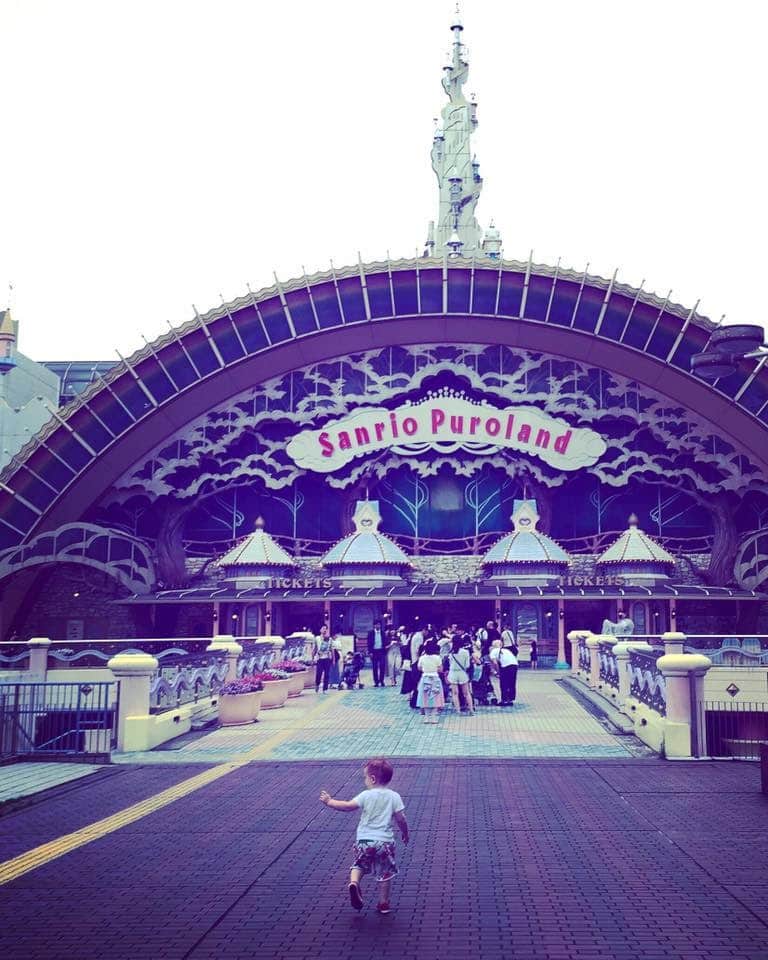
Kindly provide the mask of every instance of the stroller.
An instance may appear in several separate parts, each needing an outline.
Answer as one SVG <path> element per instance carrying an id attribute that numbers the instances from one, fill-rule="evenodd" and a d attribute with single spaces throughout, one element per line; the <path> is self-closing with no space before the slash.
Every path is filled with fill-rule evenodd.
<path id="1" fill-rule="evenodd" d="M 364 658 L 359 652 L 348 652 L 344 659 L 341 683 L 347 690 L 358 689 L 362 689 L 363 685 L 360 681 L 360 672 L 363 666 Z"/>
<path id="2" fill-rule="evenodd" d="M 491 671 L 490 665 L 484 656 L 482 664 L 480 664 L 481 674 L 479 679 L 472 679 L 471 683 L 472 695 L 475 705 L 486 706 L 490 706 L 494 693 L 490 679 Z"/>

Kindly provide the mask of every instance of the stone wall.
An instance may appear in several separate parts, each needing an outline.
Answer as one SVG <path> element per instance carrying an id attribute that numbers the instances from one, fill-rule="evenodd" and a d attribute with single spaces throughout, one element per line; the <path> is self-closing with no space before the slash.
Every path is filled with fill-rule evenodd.
<path id="1" fill-rule="evenodd" d="M 53 640 L 68 640 L 68 624 L 71 630 L 82 626 L 82 639 L 125 639 L 142 635 L 140 609 L 113 603 L 118 599 L 128 596 L 128 591 L 109 576 L 94 569 L 82 566 L 62 564 L 52 569 L 43 571 L 34 586 L 35 599 L 22 613 L 22 619 L 16 629 L 19 639 L 26 639 L 33 636 L 48 637 Z"/>

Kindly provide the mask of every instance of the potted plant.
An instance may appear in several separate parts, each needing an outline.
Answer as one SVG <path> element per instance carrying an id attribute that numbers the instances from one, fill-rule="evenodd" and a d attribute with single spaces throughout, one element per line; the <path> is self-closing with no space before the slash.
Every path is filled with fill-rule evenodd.
<path id="1" fill-rule="evenodd" d="M 284 660 L 274 664 L 272 669 L 282 671 L 287 674 L 290 681 L 288 696 L 290 698 L 299 697 L 305 688 L 307 676 L 306 666 L 301 662 L 294 660 Z"/>
<path id="2" fill-rule="evenodd" d="M 238 725 L 255 722 L 261 706 L 263 683 L 255 677 L 245 677 L 240 679 L 223 684 L 218 693 L 218 704 L 219 720 L 222 725 Z"/>
<path id="3" fill-rule="evenodd" d="M 271 709 L 284 706 L 287 699 L 290 685 L 289 674 L 284 671 L 271 668 L 260 673 L 254 674 L 253 678 L 263 683 L 263 691 L 261 705 L 262 709 Z"/>

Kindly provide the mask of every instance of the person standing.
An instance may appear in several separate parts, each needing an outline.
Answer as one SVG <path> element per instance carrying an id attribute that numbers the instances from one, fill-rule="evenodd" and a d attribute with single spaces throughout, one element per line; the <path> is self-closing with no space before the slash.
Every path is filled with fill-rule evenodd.
<path id="1" fill-rule="evenodd" d="M 421 676 L 418 687 L 417 706 L 425 712 L 425 718 L 423 722 L 429 724 L 437 724 L 439 719 L 436 712 L 445 705 L 441 678 L 442 670 L 442 662 L 436 640 L 432 639 L 426 642 L 424 652 L 419 658 L 418 666 Z"/>
<path id="2" fill-rule="evenodd" d="M 373 629 L 369 631 L 367 640 L 368 644 L 368 650 L 372 661 L 373 681 L 375 687 L 384 687 L 384 680 L 386 668 L 386 641 L 384 632 L 380 620 L 374 620 Z"/>
<path id="3" fill-rule="evenodd" d="M 329 687 L 338 689 L 341 689 L 341 671 L 342 651 L 343 645 L 340 635 L 336 633 L 331 642 L 331 661 L 329 671 Z"/>
<path id="4" fill-rule="evenodd" d="M 474 705 L 470 685 L 470 671 L 472 667 L 470 651 L 466 648 L 462 637 L 456 633 L 453 638 L 451 651 L 448 660 L 449 665 L 448 676 L 453 704 L 457 713 L 461 713 L 461 705 L 460 692 L 463 697 L 469 714 L 474 714 Z"/>
<path id="5" fill-rule="evenodd" d="M 501 639 L 502 646 L 494 648 L 491 652 L 491 657 L 496 659 L 498 665 L 501 697 L 500 706 L 513 706 L 516 698 L 516 681 L 518 668 L 517 649 L 511 631 L 505 629 Z"/>
<path id="6" fill-rule="evenodd" d="M 386 659 L 387 674 L 393 687 L 397 685 L 397 678 L 401 662 L 401 635 L 393 629 L 388 629 L 386 633 L 387 646 Z"/>
<path id="7" fill-rule="evenodd" d="M 538 655 L 537 642 L 534 638 L 530 643 L 530 667 L 532 670 L 536 670 L 538 666 Z"/>
<path id="8" fill-rule="evenodd" d="M 332 647 L 328 627 L 324 624 L 320 629 L 319 635 L 315 638 L 314 653 L 314 658 L 316 666 L 315 679 L 315 691 L 319 693 L 321 681 L 323 685 L 323 692 L 327 692 L 329 684 L 329 675 L 332 656 Z"/>

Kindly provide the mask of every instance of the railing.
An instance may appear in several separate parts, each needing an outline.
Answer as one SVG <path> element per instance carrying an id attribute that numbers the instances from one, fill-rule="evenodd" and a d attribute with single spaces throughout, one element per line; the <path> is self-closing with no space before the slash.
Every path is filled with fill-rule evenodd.
<path id="1" fill-rule="evenodd" d="M 619 686 L 619 671 L 617 659 L 613 653 L 612 644 L 607 644 L 601 643 L 599 647 L 599 676 L 601 681 L 606 685 L 618 690 Z"/>
<path id="2" fill-rule="evenodd" d="M 589 675 L 591 671 L 591 660 L 589 650 L 586 645 L 585 638 L 580 638 L 578 646 L 578 653 L 579 669 Z"/>
<path id="3" fill-rule="evenodd" d="M 117 710 L 117 689 L 115 683 L 102 682 L 98 683 L 22 683 L 0 684 L 0 759 L 19 756 L 108 754 L 115 745 L 116 725 L 114 721 Z"/>
<path id="4" fill-rule="evenodd" d="M 181 656 L 174 662 L 162 663 L 150 684 L 150 696 L 151 712 L 156 713 L 177 708 L 185 703 L 198 702 L 200 698 L 212 696 L 227 681 L 228 663 L 226 656 L 220 653 L 212 653 L 207 655 L 194 654 Z"/>
<path id="5" fill-rule="evenodd" d="M 698 705 L 699 755 L 714 758 L 731 758 L 757 761 L 760 757 L 760 745 L 768 742 L 768 703 L 737 701 L 721 701 L 701 700 Z"/>
<path id="6" fill-rule="evenodd" d="M 666 716 L 666 686 L 664 677 L 657 666 L 657 660 L 663 651 L 648 653 L 630 650 L 629 661 L 630 691 L 631 696 L 648 706 L 662 716 Z"/>
<path id="7" fill-rule="evenodd" d="M 768 666 L 768 636 L 763 635 L 741 636 L 704 636 L 688 635 L 685 647 L 685 653 L 705 653 L 712 662 L 713 666 Z"/>

